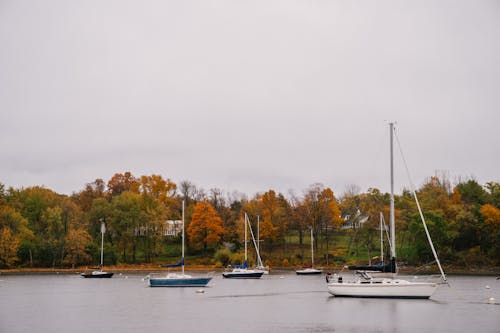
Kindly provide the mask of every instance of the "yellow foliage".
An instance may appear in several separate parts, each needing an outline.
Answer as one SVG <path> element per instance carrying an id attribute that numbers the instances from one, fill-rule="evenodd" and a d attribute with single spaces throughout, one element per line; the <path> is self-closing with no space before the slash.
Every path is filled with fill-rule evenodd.
<path id="1" fill-rule="evenodd" d="M 9 227 L 3 227 L 0 231 L 0 266 L 4 266 L 9 267 L 18 259 L 17 255 L 17 251 L 19 247 L 20 242 L 18 238 L 13 235 Z"/>
<path id="2" fill-rule="evenodd" d="M 493 206 L 488 204 L 482 206 L 480 210 L 481 214 L 485 217 L 485 221 L 490 225 L 494 226 L 495 227 L 499 227 L 500 225 L 500 210 Z"/>

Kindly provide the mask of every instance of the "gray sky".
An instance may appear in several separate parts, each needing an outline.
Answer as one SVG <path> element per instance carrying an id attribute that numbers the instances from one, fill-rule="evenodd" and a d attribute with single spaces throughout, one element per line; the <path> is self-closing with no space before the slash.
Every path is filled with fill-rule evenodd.
<path id="1" fill-rule="evenodd" d="M 276 1 L 169 0 L 149 1 L 34 1 L 0 0 L 0 182 L 13 187 L 44 185 L 62 194 L 77 191 L 98 177 L 108 181 L 115 172 L 131 171 L 135 176 L 156 173 L 177 182 L 187 179 L 206 189 L 217 187 L 227 191 L 237 190 L 251 195 L 271 188 L 285 193 L 291 188 L 298 193 L 317 181 L 340 193 L 353 183 L 363 191 L 372 186 L 388 191 L 388 120 L 397 120 L 399 135 L 414 182 L 418 186 L 437 170 L 445 170 L 453 181 L 458 177 L 473 177 L 481 183 L 500 180 L 500 4 L 499 0 L 401 1 L 290 0 Z M 399 156 L 396 160 L 396 190 L 408 185 Z"/>

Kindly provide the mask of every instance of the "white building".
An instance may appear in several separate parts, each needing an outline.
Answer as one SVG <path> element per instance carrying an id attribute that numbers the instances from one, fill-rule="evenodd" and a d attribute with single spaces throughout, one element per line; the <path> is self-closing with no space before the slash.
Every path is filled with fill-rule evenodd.
<path id="1" fill-rule="evenodd" d="M 163 235 L 166 236 L 176 236 L 182 232 L 182 220 L 168 220 L 164 223 L 163 230 Z"/>
<path id="2" fill-rule="evenodd" d="M 173 237 L 179 235 L 182 231 L 182 220 L 165 220 L 161 225 L 161 233 L 166 237 L 172 236 Z M 151 227 L 141 226 L 142 227 L 135 228 L 135 235 L 138 236 L 146 236 L 148 230 L 156 232 L 157 231 L 157 227 Z"/>

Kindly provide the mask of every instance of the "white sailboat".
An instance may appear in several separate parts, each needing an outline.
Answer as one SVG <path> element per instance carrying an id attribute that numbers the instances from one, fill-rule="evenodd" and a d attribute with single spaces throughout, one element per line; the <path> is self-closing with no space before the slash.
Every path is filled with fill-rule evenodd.
<path id="1" fill-rule="evenodd" d="M 146 279 L 149 281 L 149 286 L 152 287 L 204 287 L 210 282 L 212 278 L 211 276 L 203 277 L 194 277 L 185 273 L 184 266 L 184 244 L 185 240 L 184 213 L 184 201 L 182 201 L 182 253 L 181 262 L 174 264 L 166 265 L 163 267 L 182 267 L 182 271 L 180 274 L 175 272 L 169 273 L 165 276 L 161 276 L 156 273 L 152 273 L 148 275 Z"/>
<path id="2" fill-rule="evenodd" d="M 342 276 L 327 276 L 327 285 L 329 293 L 335 296 L 358 297 L 391 298 L 430 298 L 438 287 L 438 283 L 432 282 L 415 282 L 400 278 L 396 278 L 396 257 L 395 234 L 394 192 L 393 152 L 393 144 L 394 124 L 390 122 L 390 163 L 391 185 L 390 208 L 390 227 L 391 235 L 390 239 L 391 249 L 391 270 L 393 274 L 393 278 L 374 278 L 367 271 L 359 272 L 357 279 L 349 281 L 344 281 Z M 446 281 L 446 277 L 443 271 L 430 237 L 415 191 L 413 191 L 421 218 L 433 253 L 441 273 L 443 281 Z"/>
<path id="3" fill-rule="evenodd" d="M 318 269 L 314 268 L 314 245 L 313 228 L 311 228 L 311 267 L 306 267 L 302 269 L 298 270 L 296 270 L 296 274 L 299 275 L 315 275 L 320 274 L 324 271 L 322 269 Z"/>
<path id="4" fill-rule="evenodd" d="M 247 239 L 248 217 L 246 212 L 244 216 L 245 232 L 244 242 L 245 246 L 245 257 L 243 265 L 235 266 L 231 271 L 225 272 L 222 274 L 224 278 L 251 279 L 257 279 L 261 278 L 264 273 L 263 271 L 251 269 L 248 269 L 247 245 Z M 253 231 L 252 236 L 253 238 Z M 254 241 L 255 243 L 255 238 Z"/>
<path id="5" fill-rule="evenodd" d="M 101 222 L 101 249 L 100 266 L 99 264 L 98 270 L 95 270 L 89 273 L 81 273 L 81 276 L 85 278 L 110 278 L 115 274 L 111 272 L 107 272 L 103 271 L 103 250 L 104 236 L 106 229 L 104 222 Z"/>

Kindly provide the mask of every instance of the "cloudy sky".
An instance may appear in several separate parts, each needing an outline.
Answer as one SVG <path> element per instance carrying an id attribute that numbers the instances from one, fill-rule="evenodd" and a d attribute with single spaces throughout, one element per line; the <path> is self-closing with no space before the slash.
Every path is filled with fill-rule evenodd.
<path id="1" fill-rule="evenodd" d="M 388 120 L 397 121 L 398 134 L 416 186 L 438 170 L 446 172 L 451 179 L 473 177 L 481 183 L 500 180 L 500 0 L 349 1 L 343 0 L 260 0 L 244 1 L 227 0 L 89 1 L 36 1 L 0 0 L 0 182 L 17 188 L 40 184 L 67 195 L 99 177 L 107 181 L 115 172 L 131 171 L 135 176 L 159 174 L 176 182 L 188 180 L 205 189 L 216 187 L 226 191 L 238 191 L 249 194 L 270 189 L 299 192 L 318 181 L 340 193 L 353 184 L 365 191 L 369 186 L 389 190 Z M 396 191 L 408 185 L 400 157 L 396 157 Z"/>

